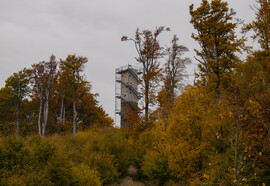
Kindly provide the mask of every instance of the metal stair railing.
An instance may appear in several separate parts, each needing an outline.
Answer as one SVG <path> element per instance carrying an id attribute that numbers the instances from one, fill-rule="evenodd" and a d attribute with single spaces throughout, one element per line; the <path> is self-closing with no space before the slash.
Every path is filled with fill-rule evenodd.
<path id="1" fill-rule="evenodd" d="M 119 79 L 117 79 L 116 82 L 121 83 L 131 90 L 136 96 L 138 99 L 141 99 L 142 96 L 138 93 L 136 89 L 134 89 L 134 87 L 125 83 Z"/>
<path id="2" fill-rule="evenodd" d="M 134 107 L 134 105 L 129 102 L 122 97 L 122 96 L 118 94 L 117 93 L 116 98 L 123 100 L 125 102 L 130 106 L 131 106 L 131 108 L 139 113 L 141 113 L 139 110 Z M 120 112 L 122 114 L 120 110 L 118 114 L 120 115 Z"/>
<path id="3" fill-rule="evenodd" d="M 128 71 L 132 74 L 135 79 L 139 81 L 140 79 L 137 74 L 141 74 L 142 73 L 142 69 L 140 68 L 134 67 L 131 65 L 127 65 L 116 69 L 116 73 L 119 74 L 123 73 L 124 72 Z M 133 69 L 138 69 L 138 71 L 136 74 Z"/>

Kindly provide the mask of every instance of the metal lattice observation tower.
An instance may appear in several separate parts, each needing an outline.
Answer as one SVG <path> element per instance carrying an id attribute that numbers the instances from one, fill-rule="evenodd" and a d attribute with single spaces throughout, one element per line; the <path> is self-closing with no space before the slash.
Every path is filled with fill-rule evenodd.
<path id="1" fill-rule="evenodd" d="M 138 92 L 138 87 L 140 79 L 139 76 L 142 72 L 143 71 L 139 68 L 131 65 L 127 65 L 122 67 L 116 68 L 115 73 L 115 124 L 116 126 L 120 126 L 122 128 L 129 128 L 128 124 L 127 123 L 124 118 L 129 111 L 128 107 L 135 111 L 140 112 L 135 108 L 137 108 L 139 99 L 141 98 L 141 96 Z"/>

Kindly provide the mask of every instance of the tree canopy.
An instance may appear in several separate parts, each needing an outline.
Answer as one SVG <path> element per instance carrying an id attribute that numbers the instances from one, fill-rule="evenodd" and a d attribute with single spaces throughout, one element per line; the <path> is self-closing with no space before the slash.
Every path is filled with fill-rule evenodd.
<path id="1" fill-rule="evenodd" d="M 85 56 L 70 55 L 58 61 L 53 55 L 46 61 L 42 61 L 11 75 L 6 81 L 6 85 L 0 91 L 0 184 L 5 185 L 112 185 L 123 184 L 168 185 L 260 185 L 265 186 L 270 184 L 270 95 L 269 4 L 269 0 L 258 0 L 254 9 L 256 16 L 255 20 L 245 25 L 241 24 L 227 2 L 222 0 L 202 1 L 198 8 L 191 5 L 189 9 L 194 32 L 191 37 L 199 44 L 195 57 L 198 62 L 198 71 L 192 85 L 185 85 L 186 69 L 191 60 L 184 55 L 189 51 L 174 34 L 169 45 L 161 45 L 160 36 L 169 30 L 162 26 L 153 30 L 136 30 L 134 39 L 123 35 L 122 40 L 134 42 L 137 62 L 143 69 L 141 80 L 142 108 L 128 108 L 129 112 L 125 115 L 129 128 L 113 128 L 113 121 L 97 101 L 98 93 L 93 93 L 91 89 L 93 85 L 87 81 L 84 73 L 88 60 Z M 244 33 L 253 30 L 252 39 L 260 44 L 259 50 L 246 47 Z M 144 109 L 144 115 L 134 111 Z M 238 32 L 237 28 L 242 27 L 242 32 Z M 241 53 L 249 48 L 249 53 Z"/>

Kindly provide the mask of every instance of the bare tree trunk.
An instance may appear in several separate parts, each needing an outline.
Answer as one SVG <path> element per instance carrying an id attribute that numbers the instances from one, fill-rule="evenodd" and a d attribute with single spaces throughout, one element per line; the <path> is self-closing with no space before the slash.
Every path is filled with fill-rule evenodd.
<path id="1" fill-rule="evenodd" d="M 60 128 L 59 132 L 62 133 L 63 126 L 65 123 L 65 108 L 64 101 L 64 97 L 65 96 L 61 95 L 61 103 L 60 114 L 58 118 L 59 130 Z"/>
<path id="2" fill-rule="evenodd" d="M 57 120 L 58 124 L 63 124 L 64 118 L 64 113 L 65 115 L 64 110 L 64 96 L 61 95 L 61 106 L 59 115 L 55 114 L 57 115 Z"/>
<path id="3" fill-rule="evenodd" d="M 76 132 L 76 121 L 77 117 L 76 104 L 76 97 L 73 97 L 73 133 L 75 136 Z"/>
<path id="4" fill-rule="evenodd" d="M 44 137 L 46 133 L 46 128 L 48 117 L 49 101 L 49 94 L 48 90 L 46 91 L 44 107 L 43 117 L 42 132 L 42 137 Z"/>
<path id="5" fill-rule="evenodd" d="M 63 105 L 63 110 L 62 123 L 64 126 L 65 122 L 65 105 Z"/>
<path id="6" fill-rule="evenodd" d="M 60 117 L 62 126 L 65 122 L 65 107 L 64 100 L 64 96 L 62 96 L 61 106 Z"/>
<path id="7" fill-rule="evenodd" d="M 175 89 L 174 91 L 175 87 L 175 82 L 174 84 L 175 78 L 172 78 L 172 86 L 170 87 L 171 89 L 171 103 L 174 103 L 175 97 Z"/>
<path id="8" fill-rule="evenodd" d="M 65 97 L 61 96 L 61 106 L 59 119 L 59 123 L 62 124 L 63 120 L 63 114 L 64 102 L 64 98 Z"/>

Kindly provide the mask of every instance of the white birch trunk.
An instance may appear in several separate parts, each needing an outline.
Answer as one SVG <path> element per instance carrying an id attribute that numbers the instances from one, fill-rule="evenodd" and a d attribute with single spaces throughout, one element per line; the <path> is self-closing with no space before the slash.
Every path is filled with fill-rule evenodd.
<path id="1" fill-rule="evenodd" d="M 42 136 L 41 131 L 41 120 L 42 110 L 43 100 L 42 102 L 43 98 L 41 94 L 40 96 L 40 107 L 39 111 L 38 124 L 38 131 L 40 136 Z"/>
<path id="2" fill-rule="evenodd" d="M 63 112 L 62 123 L 64 126 L 65 122 L 65 104 L 63 107 Z"/>
<path id="3" fill-rule="evenodd" d="M 46 129 L 48 117 L 49 101 L 49 90 L 46 90 L 45 94 L 46 94 L 44 106 L 43 118 L 42 131 L 42 136 L 44 137 L 46 133 Z"/>
<path id="4" fill-rule="evenodd" d="M 65 113 L 64 100 L 64 96 L 62 96 L 61 104 L 60 117 L 60 123 L 63 125 L 65 121 Z"/>

